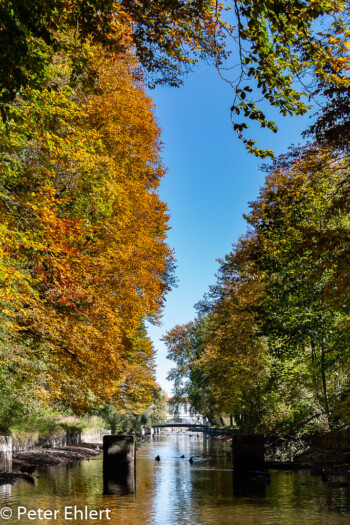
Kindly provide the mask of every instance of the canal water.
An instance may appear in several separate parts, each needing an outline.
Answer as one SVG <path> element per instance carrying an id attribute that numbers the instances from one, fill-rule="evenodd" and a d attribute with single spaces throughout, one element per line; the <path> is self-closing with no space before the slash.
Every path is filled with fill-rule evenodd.
<path id="1" fill-rule="evenodd" d="M 235 479 L 232 471 L 229 444 L 201 435 L 174 432 L 168 435 L 155 436 L 137 447 L 137 486 L 135 494 L 121 495 L 103 495 L 102 456 L 97 457 L 67 466 L 50 467 L 34 473 L 34 484 L 19 479 L 13 486 L 7 485 L 0 487 L 0 523 L 86 523 L 136 525 L 140 524 L 165 525 L 175 524 L 208 525 L 317 525 L 321 524 L 330 525 L 350 524 L 350 489 L 322 482 L 319 476 L 313 476 L 307 471 L 284 471 L 270 470 L 270 479 L 258 478 L 254 480 Z M 159 463 L 154 459 L 157 455 L 161 456 Z M 191 456 L 194 463 L 188 462 Z"/>

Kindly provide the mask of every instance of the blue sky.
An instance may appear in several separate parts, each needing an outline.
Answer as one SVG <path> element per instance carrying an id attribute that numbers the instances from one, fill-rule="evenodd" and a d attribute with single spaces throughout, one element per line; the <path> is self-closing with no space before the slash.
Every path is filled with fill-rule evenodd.
<path id="1" fill-rule="evenodd" d="M 187 76 L 181 88 L 158 87 L 150 92 L 156 106 L 155 115 L 162 130 L 163 160 L 168 172 L 161 185 L 160 197 L 169 207 L 171 228 L 168 238 L 169 245 L 174 248 L 177 265 L 178 286 L 168 295 L 161 327 L 149 327 L 149 333 L 157 350 L 157 380 L 170 395 L 172 385 L 165 379 L 173 364 L 166 357 L 166 350 L 161 340 L 166 331 L 178 324 L 189 322 L 195 317 L 194 305 L 215 281 L 215 273 L 218 268 L 217 258 L 221 258 L 230 251 L 232 245 L 246 230 L 246 224 L 242 216 L 248 209 L 248 202 L 255 199 L 265 176 L 258 170 L 263 161 L 248 154 L 233 130 L 230 118 L 230 109 L 233 97 L 232 89 L 219 76 L 214 67 L 202 63 L 198 68 Z M 281 127 L 278 134 L 252 127 L 251 132 L 256 139 L 261 140 L 260 146 L 272 148 L 276 154 L 285 152 L 290 144 L 301 142 L 300 133 L 308 124 L 306 118 L 295 117 L 287 119 L 276 118 Z"/>

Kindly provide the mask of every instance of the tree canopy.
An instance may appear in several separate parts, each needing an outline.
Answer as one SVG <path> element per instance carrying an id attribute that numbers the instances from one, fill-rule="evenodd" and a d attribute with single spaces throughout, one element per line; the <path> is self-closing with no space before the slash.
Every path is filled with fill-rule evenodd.
<path id="1" fill-rule="evenodd" d="M 182 71 L 195 62 L 197 57 L 211 58 L 225 55 L 222 42 L 224 35 L 218 24 L 223 6 L 211 0 L 180 1 L 168 0 L 153 0 L 146 2 L 130 1 L 100 0 L 87 2 L 83 0 L 56 1 L 20 0 L 7 0 L 1 4 L 0 17 L 1 25 L 0 82 L 1 99 L 3 103 L 13 100 L 20 91 L 28 86 L 39 88 L 45 80 L 47 66 L 58 51 L 64 53 L 71 63 L 71 80 L 88 76 L 87 80 L 91 83 L 95 80 L 99 70 L 90 62 L 89 43 L 98 44 L 107 51 L 116 56 L 124 56 L 129 47 L 134 46 L 136 57 L 149 74 L 149 83 L 164 82 L 174 85 L 179 85 Z"/>
<path id="2" fill-rule="evenodd" d="M 86 2 L 79 0 L 53 2 L 49 0 L 6 1 L 1 6 L 0 96 L 3 119 L 7 116 L 6 104 L 28 86 L 38 88 L 46 83 L 48 65 L 58 51 L 64 53 L 71 63 L 71 82 L 84 79 L 89 87 L 97 80 L 98 71 L 89 51 L 89 44 L 98 44 L 116 56 L 123 57 L 127 49 L 132 48 L 147 77 L 148 84 L 165 83 L 175 86 L 181 85 L 183 74 L 201 58 L 213 62 L 223 78 L 233 86 L 234 98 L 231 110 L 233 126 L 249 151 L 262 157 L 273 156 L 272 150 L 259 148 L 254 139 L 246 138 L 244 131 L 254 120 L 262 127 L 277 132 L 277 124 L 267 115 L 269 105 L 285 116 L 303 115 L 314 105 L 319 109 L 317 118 L 310 130 L 318 138 L 325 134 L 336 139 L 339 122 L 347 113 L 346 104 L 349 87 L 349 11 L 347 2 L 340 0 L 328 0 L 321 2 L 312 0 L 272 1 L 258 1 L 239 0 L 220 2 L 213 0 L 152 0 L 145 2 L 130 0 L 107 0 Z M 258 91 L 268 106 L 256 100 Z"/>
<path id="3" fill-rule="evenodd" d="M 36 369 L 38 387 L 53 402 L 61 401 L 82 410 L 111 399 L 121 406 L 133 404 L 134 410 L 139 410 L 152 400 L 151 392 L 154 381 L 154 350 L 143 325 L 146 318 L 158 321 L 165 295 L 172 282 L 172 253 L 166 243 L 167 219 L 166 205 L 158 199 L 158 184 L 165 171 L 160 158 L 160 131 L 154 119 L 152 104 L 136 74 L 137 63 L 131 54 L 120 60 L 106 54 L 99 45 L 91 45 L 90 49 L 99 77 L 98 86 L 88 95 L 82 83 L 72 87 L 69 83 L 71 68 L 70 60 L 58 53 L 50 72 L 50 84 L 41 88 L 27 87 L 22 97 L 17 97 L 10 107 L 9 119 L 2 123 L 1 144 L 2 158 L 0 206 L 1 222 L 1 314 L 9 346 L 14 338 L 18 351 L 5 358 L 12 368 L 30 348 Z M 26 361 L 32 372 L 33 362 Z"/>

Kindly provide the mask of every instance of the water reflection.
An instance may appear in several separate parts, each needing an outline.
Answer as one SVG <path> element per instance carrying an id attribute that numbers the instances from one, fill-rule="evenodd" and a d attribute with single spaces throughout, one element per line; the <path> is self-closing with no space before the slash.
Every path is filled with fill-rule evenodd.
<path id="1" fill-rule="evenodd" d="M 136 489 L 136 474 L 134 467 L 121 472 L 115 471 L 103 471 L 103 495 L 126 495 L 134 493 Z"/>
<path id="2" fill-rule="evenodd" d="M 102 457 L 93 458 L 68 466 L 51 467 L 40 471 L 33 486 L 21 480 L 14 484 L 0 487 L 0 507 L 7 506 L 14 510 L 14 515 L 7 523 L 18 523 L 16 513 L 18 505 L 33 509 L 56 509 L 60 510 L 54 523 L 62 524 L 67 522 L 64 518 L 64 507 L 69 506 L 99 510 L 110 509 L 111 520 L 107 520 L 106 513 L 97 522 L 103 525 L 109 523 L 131 525 L 145 524 L 160 525 L 176 524 L 211 525 L 295 525 L 301 523 L 308 525 L 337 525 L 350 523 L 349 487 L 335 487 L 321 482 L 320 476 L 312 476 L 308 472 L 270 471 L 270 480 L 262 478 L 249 479 L 236 476 L 232 471 L 230 458 L 226 456 L 229 446 L 225 443 L 214 441 L 203 436 L 190 436 L 173 432 L 168 436 L 156 436 L 137 448 L 137 485 L 135 494 L 126 494 L 122 490 L 117 494 L 103 494 L 106 490 L 103 484 Z M 158 454 L 161 458 L 158 463 L 154 459 Z M 23 518 L 22 523 L 34 523 Z M 192 464 L 187 460 L 192 456 L 194 460 Z M 76 524 L 87 522 L 75 520 Z M 52 523 L 49 519 L 41 523 Z"/>
<path id="3" fill-rule="evenodd" d="M 270 484 L 270 479 L 266 479 L 265 477 L 254 477 L 254 474 L 249 474 L 237 472 L 233 472 L 233 495 L 238 498 L 239 497 L 259 497 L 263 498 L 266 494 L 266 484 Z"/>
<path id="4" fill-rule="evenodd" d="M 12 485 L 10 484 L 6 484 L 4 485 L 0 485 L 0 500 L 2 501 L 11 497 L 12 493 Z"/>

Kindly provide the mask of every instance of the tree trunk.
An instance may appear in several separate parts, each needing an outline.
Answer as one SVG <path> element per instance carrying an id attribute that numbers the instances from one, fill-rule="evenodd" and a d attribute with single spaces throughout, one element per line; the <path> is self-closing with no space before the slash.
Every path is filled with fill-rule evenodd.
<path id="1" fill-rule="evenodd" d="M 321 351 L 321 372 L 322 382 L 323 392 L 324 398 L 325 410 L 328 416 L 329 412 L 329 409 L 328 394 L 325 373 L 325 346 L 324 337 L 322 338 Z"/>

